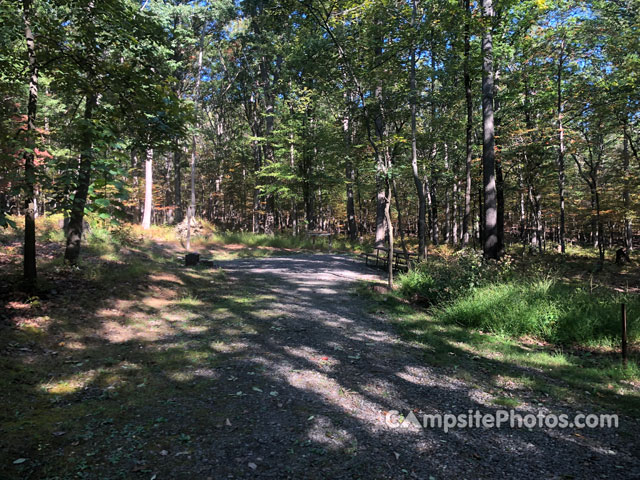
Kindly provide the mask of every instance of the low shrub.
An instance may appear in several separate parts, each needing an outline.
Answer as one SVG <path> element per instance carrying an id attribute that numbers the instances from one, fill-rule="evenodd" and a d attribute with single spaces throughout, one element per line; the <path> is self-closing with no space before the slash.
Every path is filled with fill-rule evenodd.
<path id="1" fill-rule="evenodd" d="M 619 343 L 620 327 L 620 304 L 624 302 L 628 305 L 628 329 L 630 342 L 640 341 L 640 298 L 636 295 L 623 295 L 608 291 L 593 293 L 587 288 L 578 287 L 559 280 L 554 280 L 537 272 L 526 275 L 514 271 L 508 263 L 504 264 L 484 263 L 473 255 L 463 254 L 457 257 L 446 259 L 433 259 L 419 265 L 416 269 L 399 276 L 399 292 L 403 297 L 431 305 L 431 314 L 444 321 L 488 332 L 517 337 L 528 335 L 559 344 L 576 344 L 598 346 L 609 346 Z"/>

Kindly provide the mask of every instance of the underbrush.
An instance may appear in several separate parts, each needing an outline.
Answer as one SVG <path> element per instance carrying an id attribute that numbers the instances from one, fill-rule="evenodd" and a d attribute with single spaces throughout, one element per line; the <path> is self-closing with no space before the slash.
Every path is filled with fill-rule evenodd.
<path id="1" fill-rule="evenodd" d="M 323 250 L 336 250 L 341 251 L 354 250 L 355 246 L 348 240 L 344 238 L 334 238 L 330 248 L 329 241 L 326 237 L 316 238 L 315 242 L 310 238 L 303 235 L 277 234 L 263 234 L 247 232 L 221 232 L 212 234 L 202 241 L 205 243 L 214 243 L 226 245 L 231 244 L 240 244 L 250 248 L 269 247 L 267 248 L 286 249 Z"/>
<path id="2" fill-rule="evenodd" d="M 566 345 L 576 344 L 593 347 L 608 347 L 619 344 L 620 332 L 620 304 L 627 303 L 628 317 L 628 333 L 630 342 L 640 342 L 640 298 L 636 295 L 619 293 L 603 288 L 594 289 L 592 284 L 582 285 L 565 281 L 552 272 L 544 272 L 538 267 L 522 271 L 508 258 L 500 263 L 484 263 L 479 255 L 471 252 L 462 252 L 455 255 L 432 258 L 408 273 L 398 276 L 399 293 L 404 297 L 430 307 L 430 313 L 442 321 L 487 332 L 517 337 L 530 336 L 546 341 Z"/>

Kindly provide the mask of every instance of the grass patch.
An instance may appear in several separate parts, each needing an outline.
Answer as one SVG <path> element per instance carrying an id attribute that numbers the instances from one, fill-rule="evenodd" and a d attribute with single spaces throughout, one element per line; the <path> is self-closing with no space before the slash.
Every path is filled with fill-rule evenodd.
<path id="1" fill-rule="evenodd" d="M 271 235 L 265 234 L 256 234 L 249 232 L 221 232 L 212 234 L 202 240 L 202 244 L 238 245 L 242 245 L 246 247 L 243 253 L 246 256 L 259 256 L 261 252 L 260 248 L 265 248 L 285 250 L 307 250 L 330 251 L 357 251 L 363 248 L 358 244 L 353 244 L 347 239 L 340 237 L 334 238 L 330 247 L 329 240 L 325 237 L 316 238 L 315 242 L 310 238 L 304 235 L 276 234 Z"/>
<path id="2" fill-rule="evenodd" d="M 509 258 L 503 263 L 484 263 L 477 254 L 463 251 L 459 254 L 433 258 L 398 278 L 399 295 L 431 307 L 430 313 L 444 322 L 493 333 L 515 337 L 530 336 L 560 345 L 579 345 L 594 348 L 610 348 L 619 344 L 620 326 L 620 304 L 627 304 L 629 342 L 634 343 L 640 341 L 640 296 L 636 294 L 625 294 L 606 288 L 594 288 L 592 281 L 586 284 L 564 278 L 559 272 L 545 271 L 541 264 L 536 264 L 525 272 Z"/>
<path id="3" fill-rule="evenodd" d="M 619 355 L 602 348 L 597 351 L 563 347 L 530 337 L 518 338 L 500 332 L 492 333 L 455 322 L 442 313 L 442 308 L 434 307 L 427 310 L 420 310 L 408 302 L 397 292 L 391 295 L 372 292 L 368 285 L 362 284 L 358 287 L 357 294 L 373 298 L 375 303 L 370 310 L 385 313 L 394 324 L 404 339 L 412 343 L 421 349 L 425 363 L 446 369 L 448 373 L 487 391 L 494 391 L 495 397 L 512 397 L 511 391 L 517 390 L 522 396 L 536 399 L 550 396 L 560 401 L 572 403 L 590 403 L 604 408 L 615 409 L 636 416 L 640 416 L 640 370 L 635 356 L 626 369 L 621 366 Z"/>
<path id="4" fill-rule="evenodd" d="M 521 403 L 518 399 L 511 397 L 501 396 L 494 399 L 493 399 L 492 403 L 496 405 L 501 406 L 508 408 L 514 408 L 518 407 Z"/>

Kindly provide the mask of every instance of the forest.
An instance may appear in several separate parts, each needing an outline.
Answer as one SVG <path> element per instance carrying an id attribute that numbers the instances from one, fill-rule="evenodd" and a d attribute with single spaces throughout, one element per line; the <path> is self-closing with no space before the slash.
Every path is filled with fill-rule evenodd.
<path id="1" fill-rule="evenodd" d="M 6 226 L 10 215 L 26 217 L 28 268 L 33 271 L 33 218 L 52 212 L 64 212 L 68 219 L 66 258 L 73 263 L 79 255 L 85 210 L 105 220 L 163 224 L 181 222 L 188 212 L 225 229 L 268 233 L 325 230 L 346 232 L 353 241 L 373 234 L 377 245 L 384 242 L 390 230 L 416 240 L 422 257 L 427 244 L 481 247 L 488 258 L 498 258 L 507 246 L 520 243 L 542 251 L 553 242 L 564 254 L 567 244 L 590 245 L 599 250 L 601 263 L 607 247 L 633 248 L 633 221 L 638 212 L 638 21 L 633 2 L 549 2 L 537 0 L 478 5 L 467 2 L 240 2 L 95 2 L 26 3 L 6 2 L 2 10 L 2 221 Z"/>
<path id="2" fill-rule="evenodd" d="M 345 322 L 374 339 L 378 312 L 392 328 L 384 331 L 445 376 L 493 397 L 478 404 L 515 408 L 547 402 L 578 410 L 594 404 L 636 421 L 640 412 L 640 255 L 640 1 L 629 0 L 0 0 L 0 293 L 0 360 L 5 411 L 0 472 L 11 478 L 130 478 L 131 471 L 155 479 L 204 474 L 310 479 L 328 470 L 331 478 L 439 478 L 454 475 L 488 479 L 501 468 L 514 478 L 586 475 L 640 475 L 638 454 L 595 431 L 591 440 L 619 453 L 618 466 L 604 454 L 587 459 L 565 440 L 531 438 L 543 457 L 530 459 L 516 447 L 510 455 L 525 463 L 521 471 L 489 460 L 500 448 L 474 432 L 480 457 L 448 467 L 436 460 L 419 464 L 420 445 L 375 433 L 374 420 L 364 407 L 320 441 L 315 436 L 322 414 L 345 415 L 347 399 L 359 395 L 369 409 L 405 411 L 423 393 L 394 381 L 374 396 L 368 389 L 383 377 L 385 341 L 373 345 L 330 323 Z M 283 441 L 272 458 L 237 429 L 231 408 L 257 408 L 261 392 L 275 405 L 271 420 L 287 425 L 285 392 L 312 391 L 321 410 L 304 407 L 290 415 L 315 427 L 291 426 L 291 439 L 270 428 L 260 445 Z M 203 398 L 198 375 L 207 387 L 231 396 L 209 426 L 219 430 L 224 448 L 216 454 L 205 451 L 209 438 L 193 407 Z M 326 379 L 304 390 L 294 379 L 301 368 L 326 376 L 336 362 L 355 368 L 369 360 L 362 382 L 345 370 L 330 379 L 341 399 L 334 400 Z M 114 438 L 135 450 L 149 449 L 155 431 L 164 465 L 155 457 L 111 452 Z M 558 451 L 586 460 L 561 472 L 543 456 Z M 239 470 L 224 464 L 224 449 L 235 451 L 236 442 L 249 442 L 257 455 L 235 453 Z M 408 462 L 403 470 L 365 462 L 377 449 L 391 449 L 390 464 Z M 467 405 L 451 382 L 432 401 Z M 240 394 L 218 387 L 219 377 L 200 372 L 225 368 Z M 144 421 L 120 416 L 116 401 L 139 408 Z M 281 349 L 246 340 L 275 334 Z M 61 454 L 57 460 L 37 459 L 42 445 Z M 251 352 L 256 357 L 250 379 L 241 366 Z M 387 399 L 393 390 L 410 398 L 402 406 Z M 183 258 L 194 252 L 204 261 L 190 269 Z M 91 460 L 62 461 L 73 448 Z M 170 411 L 175 407 L 196 415 L 178 421 Z M 325 322 L 299 327 L 317 314 L 328 317 Z M 443 448 L 455 453 L 464 447 L 454 442 Z M 410 364 L 388 353 L 406 372 Z M 307 472 L 307 453 L 316 465 Z M 24 428 L 40 432 L 29 439 Z"/>

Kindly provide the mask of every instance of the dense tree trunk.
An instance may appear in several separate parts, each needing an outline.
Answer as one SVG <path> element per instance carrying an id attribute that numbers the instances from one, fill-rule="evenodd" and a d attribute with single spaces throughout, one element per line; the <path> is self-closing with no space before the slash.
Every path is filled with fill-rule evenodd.
<path id="1" fill-rule="evenodd" d="M 37 61 L 34 35 L 31 27 L 32 13 L 32 0 L 23 0 L 23 19 L 27 49 L 29 69 L 29 90 L 27 110 L 27 121 L 25 135 L 25 143 L 26 147 L 24 155 L 24 187 L 23 191 L 25 204 L 24 255 L 23 276 L 26 290 L 33 291 L 37 285 L 36 250 L 35 219 L 37 211 L 35 207 L 35 165 L 34 156 L 35 142 L 34 138 L 38 99 L 39 66 Z"/>
<path id="2" fill-rule="evenodd" d="M 142 224 L 143 229 L 149 229 L 151 225 L 151 217 L 153 206 L 153 158 L 154 152 L 152 148 L 148 148 L 146 151 L 145 170 L 145 191 L 144 210 Z"/>
<path id="3" fill-rule="evenodd" d="M 564 138 L 563 115 L 562 80 L 565 42 L 563 38 L 561 45 L 558 67 L 556 87 L 557 93 L 557 120 L 558 142 L 557 168 L 558 172 L 558 182 L 559 204 L 560 211 L 559 214 L 559 240 L 561 251 L 564 254 L 566 250 L 565 239 L 565 170 L 564 159 L 565 151 Z"/>
<path id="4" fill-rule="evenodd" d="M 470 71 L 470 23 L 471 19 L 470 4 L 470 0 L 464 0 L 465 15 L 464 36 L 464 60 L 463 69 L 466 109 L 466 125 L 465 129 L 466 135 L 465 141 L 466 145 L 465 179 L 464 213 L 462 226 L 463 240 L 463 246 L 467 246 L 469 242 L 469 229 L 471 218 L 471 192 L 472 186 L 471 177 L 472 155 L 473 104 Z"/>
<path id="5" fill-rule="evenodd" d="M 495 169 L 495 145 L 493 99 L 494 83 L 493 70 L 492 31 L 493 11 L 492 0 L 482 0 L 483 15 L 485 22 L 482 42 L 483 64 L 482 98 L 483 114 L 483 176 L 484 198 L 484 234 L 483 251 L 486 258 L 497 259 L 499 247 L 497 221 L 497 199 Z"/>
<path id="6" fill-rule="evenodd" d="M 66 232 L 66 239 L 65 260 L 72 264 L 77 263 L 80 251 L 83 229 L 84 211 L 87 199 L 88 192 L 91 181 L 91 175 L 93 155 L 93 140 L 94 132 L 92 123 L 94 110 L 97 105 L 97 95 L 92 92 L 87 97 L 85 103 L 83 130 L 81 134 L 81 152 L 76 187 Z"/>
<path id="7" fill-rule="evenodd" d="M 494 131 L 499 132 L 496 136 L 495 145 L 496 154 L 495 159 L 496 197 L 497 208 L 496 221 L 497 222 L 498 256 L 502 255 L 505 247 L 504 240 L 504 216 L 505 210 L 504 187 L 504 180 L 502 164 L 502 158 L 499 145 L 500 133 L 500 108 L 497 84 L 499 79 L 497 70 L 494 76 L 495 80 L 494 85 Z"/>
<path id="8" fill-rule="evenodd" d="M 418 200 L 418 240 L 419 244 L 418 251 L 419 258 L 425 259 L 427 256 L 426 201 L 424 187 L 420 176 L 418 167 L 417 148 L 416 121 L 417 114 L 416 63 L 416 47 L 412 44 L 411 53 L 410 92 L 411 126 L 411 162 L 413 178 Z M 416 17 L 416 0 L 412 0 L 412 26 L 415 27 Z"/>

